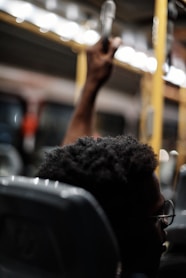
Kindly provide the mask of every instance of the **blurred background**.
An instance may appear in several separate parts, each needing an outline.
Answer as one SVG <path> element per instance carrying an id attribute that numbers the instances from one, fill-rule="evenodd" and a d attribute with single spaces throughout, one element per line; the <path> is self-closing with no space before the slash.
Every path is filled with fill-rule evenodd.
<path id="1" fill-rule="evenodd" d="M 85 52 L 85 47 L 94 44 L 101 36 L 100 12 L 104 1 L 98 0 L 77 1 L 53 0 L 34 0 L 30 1 L 0 0 L 0 175 L 19 174 L 33 176 L 43 157 L 45 152 L 60 144 L 82 88 L 86 73 Z M 186 1 L 116 0 L 116 14 L 113 22 L 112 35 L 122 37 L 122 44 L 115 55 L 113 75 L 101 90 L 97 102 L 96 135 L 115 135 L 127 133 L 131 133 L 141 140 L 152 145 L 155 151 L 159 155 L 161 166 L 162 183 L 173 185 L 174 180 L 180 166 L 184 164 L 186 159 L 186 66 Z"/>
<path id="2" fill-rule="evenodd" d="M 111 35 L 122 37 L 122 44 L 114 55 L 114 66 L 112 76 L 100 91 L 96 104 L 95 136 L 115 135 L 130 133 L 143 142 L 151 145 L 158 157 L 160 162 L 157 172 L 160 182 L 161 190 L 166 199 L 172 199 L 176 206 L 174 223 L 167 230 L 167 250 L 163 255 L 161 260 L 159 278 L 185 277 L 186 269 L 186 157 L 186 0 L 115 0 L 116 12 L 112 27 Z M 85 48 L 96 43 L 102 35 L 102 26 L 100 16 L 105 1 L 99 0 L 70 1 L 64 0 L 32 0 L 28 1 L 14 0 L 0 0 L 0 176 L 5 176 L 14 182 L 19 181 L 30 188 L 34 180 L 25 177 L 33 177 L 47 152 L 60 145 L 81 92 L 86 77 L 86 59 Z M 24 222 L 26 212 L 20 205 L 20 196 L 13 190 L 18 199 L 18 209 L 14 209 L 16 202 L 8 196 L 10 207 L 4 202 L 5 186 L 9 183 L 1 183 L 2 212 L 6 214 L 2 219 L 1 235 L 9 235 L 13 238 L 15 228 L 16 254 L 20 243 L 21 250 L 27 256 L 25 261 L 30 258 L 25 250 L 29 252 L 33 248 L 26 248 L 34 243 L 35 228 L 30 230 L 33 224 L 20 226 L 20 218 L 15 213 L 24 213 Z M 11 214 L 16 217 L 15 226 L 9 221 Z M 14 250 L 14 244 L 8 239 L 8 246 Z M 32 210 L 28 201 L 29 215 Z M 6 241 L 2 240 L 2 246 L 6 246 Z M 5 247 L 2 252 L 6 249 L 5 255 L 10 250 Z M 30 232 L 25 234 L 25 227 Z M 45 187 L 50 183 L 46 180 Z M 29 245 L 24 243 L 27 238 Z M 25 196 L 29 196 L 25 189 Z M 3 223 L 8 223 L 6 228 Z"/>

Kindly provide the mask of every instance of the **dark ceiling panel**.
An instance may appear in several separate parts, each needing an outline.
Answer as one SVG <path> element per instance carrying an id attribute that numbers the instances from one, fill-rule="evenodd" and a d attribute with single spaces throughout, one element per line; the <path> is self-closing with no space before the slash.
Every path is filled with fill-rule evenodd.
<path id="1" fill-rule="evenodd" d="M 77 55 L 69 48 L 61 44 L 55 42 L 31 32 L 25 30 L 21 28 L 18 28 L 13 25 L 10 25 L 4 22 L 0 22 L 0 62 L 5 64 L 18 66 L 27 69 L 32 69 L 39 72 L 43 72 L 51 74 L 66 77 L 75 80 L 76 63 L 76 59 Z"/>

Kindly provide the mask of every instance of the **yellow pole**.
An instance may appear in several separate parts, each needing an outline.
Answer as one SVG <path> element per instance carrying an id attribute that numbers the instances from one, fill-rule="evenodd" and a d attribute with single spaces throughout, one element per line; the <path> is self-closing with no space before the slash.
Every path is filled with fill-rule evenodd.
<path id="1" fill-rule="evenodd" d="M 83 87 L 86 77 L 87 69 L 87 65 L 86 54 L 85 49 L 83 49 L 79 52 L 78 52 L 77 56 L 76 73 L 76 85 L 74 101 L 76 102 L 78 99 L 80 95 L 82 87 Z"/>
<path id="2" fill-rule="evenodd" d="M 149 143 L 153 148 L 156 154 L 159 155 L 159 151 L 161 147 L 162 135 L 163 108 L 163 92 L 164 82 L 162 78 L 163 76 L 163 65 L 165 60 L 166 46 L 167 19 L 168 0 L 156 0 L 155 7 L 155 12 L 153 26 L 153 40 L 155 56 L 157 60 L 157 68 L 153 76 L 152 98 L 152 102 L 153 116 L 151 114 L 152 122 L 152 135 L 149 139 Z"/>
<path id="3" fill-rule="evenodd" d="M 178 127 L 178 134 L 177 149 L 179 154 L 178 159 L 178 169 L 182 164 L 186 163 L 186 125 L 185 121 L 186 117 L 186 88 L 180 88 L 179 93 L 180 100 L 179 103 L 179 108 Z"/>

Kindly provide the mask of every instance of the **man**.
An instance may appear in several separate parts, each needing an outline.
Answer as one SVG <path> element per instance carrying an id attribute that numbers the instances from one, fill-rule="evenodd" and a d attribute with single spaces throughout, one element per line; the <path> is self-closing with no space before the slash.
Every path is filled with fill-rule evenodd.
<path id="1" fill-rule="evenodd" d="M 161 253 L 165 250 L 164 243 L 166 238 L 164 229 L 169 224 L 168 219 L 173 219 L 173 213 L 164 210 L 167 205 L 169 210 L 173 209 L 171 202 L 166 202 L 160 192 L 159 184 L 154 172 L 157 166 L 157 159 L 151 147 L 140 142 L 131 136 L 106 137 L 102 138 L 82 137 L 83 135 L 92 135 L 92 127 L 94 112 L 94 105 L 96 96 L 99 89 L 110 75 L 112 67 L 112 59 L 117 47 L 115 47 L 114 40 L 111 40 L 109 46 L 107 54 L 102 51 L 102 42 L 100 41 L 88 51 L 88 67 L 87 78 L 83 91 L 82 98 L 77 106 L 70 125 L 64 140 L 65 145 L 61 148 L 57 148 L 47 155 L 46 159 L 41 166 L 38 173 L 38 177 L 64 182 L 73 185 L 82 187 L 93 194 L 104 210 L 115 233 L 120 248 L 122 260 L 122 277 L 155 277 L 158 269 Z"/>

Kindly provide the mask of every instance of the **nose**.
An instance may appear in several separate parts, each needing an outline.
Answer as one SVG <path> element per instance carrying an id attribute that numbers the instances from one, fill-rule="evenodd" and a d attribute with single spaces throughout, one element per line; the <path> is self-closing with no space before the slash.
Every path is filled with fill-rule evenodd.
<path id="1" fill-rule="evenodd" d="M 161 227 L 163 230 L 169 226 L 167 217 L 162 217 L 160 220 L 161 224 Z"/>

